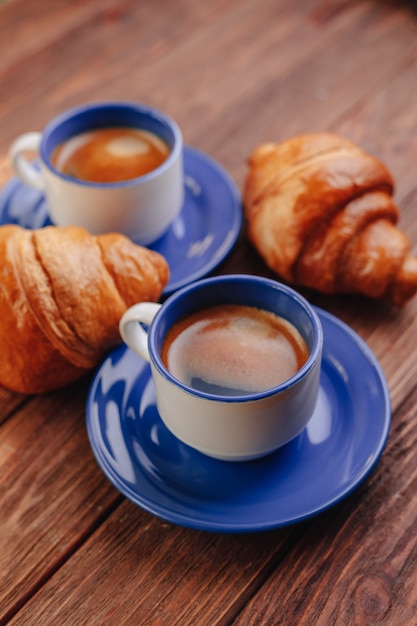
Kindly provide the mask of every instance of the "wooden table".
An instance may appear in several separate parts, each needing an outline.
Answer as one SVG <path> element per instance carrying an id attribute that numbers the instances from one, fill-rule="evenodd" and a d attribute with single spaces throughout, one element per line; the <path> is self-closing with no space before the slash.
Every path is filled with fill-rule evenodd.
<path id="1" fill-rule="evenodd" d="M 371 475 L 350 495 L 335 506 L 301 523 L 258 533 L 215 533 L 181 527 L 153 516 L 120 494 L 101 471 L 91 451 L 85 427 L 85 405 L 91 377 L 57 392 L 27 398 L 2 389 L 0 393 L 0 624 L 29 625 L 194 625 L 199 624 L 370 625 L 411 626 L 417 622 L 417 340 L 417 297 L 401 310 L 359 297 L 327 297 L 304 291 L 310 301 L 344 320 L 365 340 L 381 364 L 390 388 L 393 416 L 387 447 Z M 279 140 L 304 131 L 333 130 L 350 138 L 387 163 L 396 180 L 395 198 L 401 210 L 401 226 L 417 247 L 417 16 L 414 2 L 387 0 L 209 0 L 205 2 L 157 0 L 63 0 L 59 2 L 7 0 L 0 3 L 0 143 L 2 185 L 11 175 L 6 156 L 11 141 L 22 132 L 42 129 L 48 120 L 67 108 L 90 101 L 116 99 L 143 101 L 166 111 L 180 123 L 186 142 L 222 163 L 242 190 L 249 152 L 262 141 Z M 218 271 L 270 274 L 243 234 Z"/>

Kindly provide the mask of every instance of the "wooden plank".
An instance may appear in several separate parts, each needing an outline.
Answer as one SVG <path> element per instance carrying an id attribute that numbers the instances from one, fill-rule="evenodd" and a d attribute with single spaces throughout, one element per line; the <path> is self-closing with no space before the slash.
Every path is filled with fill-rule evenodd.
<path id="1" fill-rule="evenodd" d="M 0 387 L 0 425 L 10 417 L 15 411 L 19 407 L 28 402 L 28 398 L 26 396 L 14 393 Z"/>
<path id="2" fill-rule="evenodd" d="M 64 391 L 36 397 L 27 403 L 0 427 L 0 623 L 9 615 L 14 613 L 28 595 L 34 592 L 95 528 L 122 499 L 120 495 L 101 474 L 94 459 L 88 443 L 84 421 L 84 401 L 88 380 L 74 388 L 70 386 Z"/>
<path id="3" fill-rule="evenodd" d="M 103 2 L 82 1 L 53 4 L 32 3 L 30 13 L 24 0 L 14 0 L 13 7 L 0 7 L 1 11 L 12 12 L 15 27 L 0 40 L 0 59 L 3 55 L 8 62 L 0 65 L 1 90 L 3 94 L 0 121 L 3 127 L 0 137 L 0 152 L 5 152 L 14 138 L 20 133 L 32 130 L 41 130 L 52 117 L 71 107 L 93 100 L 134 99 L 157 104 L 151 86 L 141 79 L 142 68 L 154 66 L 155 60 L 168 55 L 186 33 L 201 30 L 206 22 L 215 19 L 218 11 L 223 9 L 221 0 L 210 1 L 209 5 L 196 3 L 191 10 L 185 0 L 174 2 L 160 2 L 160 10 L 153 0 L 145 0 L 138 3 L 126 1 L 110 0 Z M 178 89 L 175 73 L 166 75 L 159 83 Z M 25 42 L 22 46 L 10 46 L 17 37 Z M 123 76 L 123 86 L 113 83 L 119 75 Z M 41 104 L 37 107 L 33 106 L 34 101 Z M 169 105 L 162 109 L 169 111 Z"/>
<path id="4" fill-rule="evenodd" d="M 292 542 L 288 531 L 247 536 L 219 535 L 183 529 L 152 518 L 126 502 L 70 560 L 71 572 L 64 566 L 54 575 L 46 586 L 17 615 L 9 624 L 24 624 L 28 615 L 36 615 L 42 624 L 67 624 L 76 616 L 77 624 L 91 625 L 108 623 L 140 625 L 157 624 L 170 626 L 190 624 L 220 624 L 237 600 L 252 595 L 254 586 L 267 577 L 276 563 L 278 546 L 282 549 L 281 559 L 289 548 L 286 541 Z"/>
<path id="5" fill-rule="evenodd" d="M 109 11 L 114 10 L 114 2 L 107 0 L 100 1 L 100 8 L 93 0 L 62 0 L 58 3 L 50 3 L 43 0 L 29 4 L 23 0 L 14 0 L 1 5 L 0 36 L 0 73 L 23 59 L 25 63 L 30 64 L 30 60 L 39 50 L 48 46 L 55 40 L 65 36 L 65 32 L 76 30 L 85 23 L 107 15 L 110 17 Z M 19 46 L 13 45 L 19 40 Z"/>

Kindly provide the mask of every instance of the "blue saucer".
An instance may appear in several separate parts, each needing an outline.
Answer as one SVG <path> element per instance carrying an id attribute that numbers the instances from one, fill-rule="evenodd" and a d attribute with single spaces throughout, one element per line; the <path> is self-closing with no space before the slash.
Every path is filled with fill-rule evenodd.
<path id="1" fill-rule="evenodd" d="M 205 276 L 216 268 L 226 257 L 234 245 L 240 232 L 242 221 L 242 212 L 241 203 L 236 186 L 225 170 L 216 162 L 202 153 L 189 147 L 184 147 L 185 197 L 184 205 L 178 217 L 163 237 L 149 247 L 161 253 L 166 259 L 170 267 L 170 279 L 164 291 L 164 295 L 168 295 L 187 284 Z M 50 224 L 47 203 L 43 194 L 25 185 L 18 178 L 12 178 L 4 187 L 0 196 L 0 225 L 12 223 L 31 229 L 40 228 Z"/>
<path id="2" fill-rule="evenodd" d="M 324 353 L 319 396 L 316 410 L 309 424 L 298 437 L 273 454 L 256 461 L 235 463 L 212 459 L 192 449 L 175 438 L 162 423 L 156 408 L 154 390 L 149 365 L 123 345 L 115 349 L 104 361 L 95 376 L 89 392 L 86 410 L 87 430 L 93 452 L 103 472 L 119 491 L 136 504 L 156 516 L 177 524 L 202 530 L 233 533 L 265 530 L 283 526 L 306 519 L 332 506 L 350 494 L 369 474 L 380 458 L 388 437 L 391 419 L 389 390 L 379 364 L 363 340 L 351 329 L 329 313 L 317 309 L 324 329 Z"/>

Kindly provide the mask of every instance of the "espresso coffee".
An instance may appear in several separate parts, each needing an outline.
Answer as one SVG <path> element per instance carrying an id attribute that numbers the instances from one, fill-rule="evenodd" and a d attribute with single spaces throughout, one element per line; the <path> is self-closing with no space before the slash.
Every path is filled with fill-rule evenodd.
<path id="1" fill-rule="evenodd" d="M 219 305 L 198 312 L 180 320 L 169 329 L 164 340 L 161 355 L 163 362 L 173 376 L 194 389 L 213 394 L 229 396 L 234 395 L 246 395 L 268 389 L 276 386 L 293 376 L 305 363 L 309 355 L 307 346 L 299 331 L 288 321 L 270 312 L 249 306 L 233 305 Z"/>
<path id="2" fill-rule="evenodd" d="M 56 147 L 53 153 L 51 161 L 55 168 L 67 175 L 80 180 L 103 183 L 110 183 L 133 179 L 148 173 L 159 167 L 167 158 L 170 152 L 167 144 L 154 133 L 136 128 L 122 127 L 113 127 L 93 130 L 76 135 Z"/>

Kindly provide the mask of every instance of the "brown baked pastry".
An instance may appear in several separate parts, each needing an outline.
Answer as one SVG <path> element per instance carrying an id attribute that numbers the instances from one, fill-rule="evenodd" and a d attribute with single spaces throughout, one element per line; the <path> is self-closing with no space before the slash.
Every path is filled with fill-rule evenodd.
<path id="1" fill-rule="evenodd" d="M 400 307 L 417 292 L 417 259 L 409 255 L 410 245 L 408 238 L 396 225 L 400 214 L 392 199 L 394 185 L 392 176 L 383 163 L 346 139 L 330 133 L 314 133 L 295 137 L 282 143 L 268 143 L 260 146 L 251 154 L 243 199 L 248 225 L 248 236 L 268 265 L 287 282 L 311 288 L 327 294 L 344 293 L 358 293 L 374 298 L 386 298 Z"/>
<path id="2" fill-rule="evenodd" d="M 51 227 L 30 231 L 11 224 L 0 228 L 0 384 L 13 390 L 25 393 L 38 393 L 60 387 L 73 381 L 95 366 L 109 349 L 120 341 L 118 326 L 120 317 L 128 307 L 139 301 L 158 299 L 168 279 L 168 265 L 161 255 L 136 245 L 120 234 L 108 234 L 94 237 L 79 227 Z"/>

